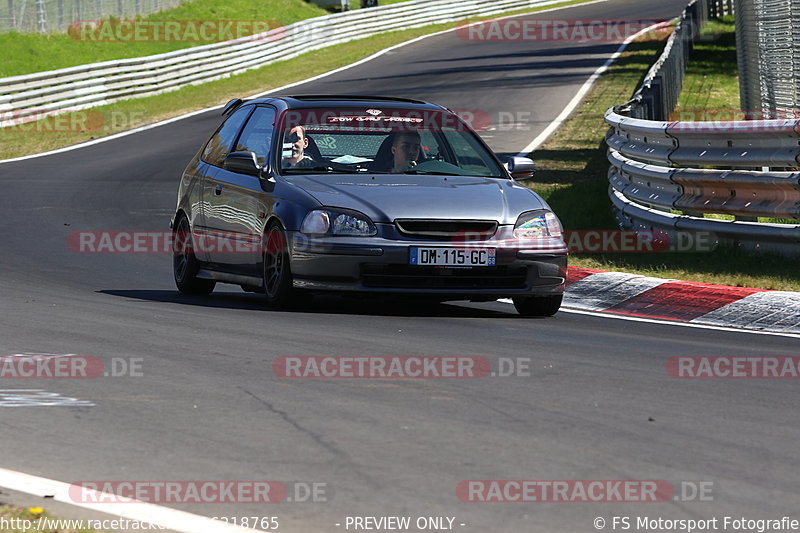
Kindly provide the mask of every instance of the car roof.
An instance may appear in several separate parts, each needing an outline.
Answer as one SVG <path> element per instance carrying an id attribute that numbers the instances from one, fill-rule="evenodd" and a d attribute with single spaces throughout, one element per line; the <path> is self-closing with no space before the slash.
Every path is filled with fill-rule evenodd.
<path id="1" fill-rule="evenodd" d="M 374 96 L 340 95 L 293 95 L 291 96 L 278 96 L 248 100 L 242 103 L 254 104 L 263 103 L 275 103 L 280 102 L 284 104 L 286 108 L 291 109 L 330 107 L 355 107 L 372 106 L 376 107 L 429 110 L 448 110 L 442 106 L 414 99 Z"/>

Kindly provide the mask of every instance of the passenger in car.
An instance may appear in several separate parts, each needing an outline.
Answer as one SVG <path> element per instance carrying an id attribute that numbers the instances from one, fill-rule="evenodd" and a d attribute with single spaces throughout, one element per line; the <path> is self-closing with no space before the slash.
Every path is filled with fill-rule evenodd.
<path id="1" fill-rule="evenodd" d="M 306 129 L 302 126 L 296 126 L 291 129 L 287 135 L 287 139 L 291 144 L 291 156 L 282 158 L 282 168 L 310 168 L 316 166 L 317 162 L 311 157 L 304 152 L 309 147 L 309 140 L 306 134 Z"/>
<path id="2" fill-rule="evenodd" d="M 405 132 L 397 133 L 394 138 L 391 149 L 393 156 L 393 166 L 391 170 L 392 173 L 401 173 L 409 170 L 416 165 L 420 156 L 421 144 L 421 139 L 419 133 L 413 131 L 411 132 Z"/>

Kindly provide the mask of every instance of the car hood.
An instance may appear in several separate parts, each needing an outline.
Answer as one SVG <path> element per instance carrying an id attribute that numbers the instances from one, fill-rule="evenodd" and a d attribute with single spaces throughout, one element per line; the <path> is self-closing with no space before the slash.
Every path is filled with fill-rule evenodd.
<path id="1" fill-rule="evenodd" d="M 514 224 L 519 214 L 529 210 L 547 208 L 547 204 L 531 190 L 510 180 L 493 178 L 457 176 L 407 175 L 325 175 L 287 176 L 286 181 L 302 189 L 317 200 L 322 206 L 354 209 L 362 212 L 378 223 L 390 223 L 399 218 L 472 219 L 495 220 L 502 224 Z"/>

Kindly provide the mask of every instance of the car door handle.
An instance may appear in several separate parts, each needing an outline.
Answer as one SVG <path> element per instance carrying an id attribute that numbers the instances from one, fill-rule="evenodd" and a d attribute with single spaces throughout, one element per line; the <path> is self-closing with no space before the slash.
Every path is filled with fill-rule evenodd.
<path id="1" fill-rule="evenodd" d="M 223 188 L 221 184 L 217 184 L 215 188 L 214 193 L 216 196 L 220 196 L 222 193 Z"/>

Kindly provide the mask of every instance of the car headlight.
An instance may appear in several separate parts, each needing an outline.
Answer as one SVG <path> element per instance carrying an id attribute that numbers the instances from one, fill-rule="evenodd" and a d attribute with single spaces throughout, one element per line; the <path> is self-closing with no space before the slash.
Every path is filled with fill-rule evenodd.
<path id="1" fill-rule="evenodd" d="M 561 238 L 563 233 L 563 228 L 558 218 L 553 212 L 545 210 L 534 211 L 526 212 L 520 215 L 515 225 L 513 234 L 515 238 L 539 238 L 548 237 Z"/>
<path id="2" fill-rule="evenodd" d="M 374 224 L 366 215 L 356 211 L 340 209 L 315 209 L 307 214 L 301 226 L 301 232 L 306 234 L 319 235 L 360 236 L 372 236 L 378 233 Z"/>

